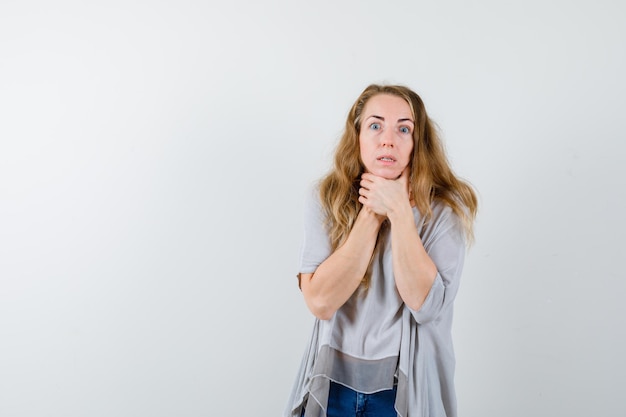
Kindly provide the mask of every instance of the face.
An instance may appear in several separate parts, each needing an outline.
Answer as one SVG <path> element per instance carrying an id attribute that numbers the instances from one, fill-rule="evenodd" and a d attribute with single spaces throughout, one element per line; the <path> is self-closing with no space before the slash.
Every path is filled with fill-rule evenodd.
<path id="1" fill-rule="evenodd" d="M 388 94 L 378 94 L 367 101 L 362 112 L 361 125 L 359 135 L 360 155 L 366 171 L 375 175 L 389 179 L 397 179 L 410 162 L 413 147 L 414 120 L 409 105 L 403 98 Z"/>

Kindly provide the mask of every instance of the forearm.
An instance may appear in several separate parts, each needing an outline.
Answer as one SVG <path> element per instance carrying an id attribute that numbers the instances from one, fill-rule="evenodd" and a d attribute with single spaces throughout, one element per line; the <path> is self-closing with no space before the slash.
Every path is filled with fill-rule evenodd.
<path id="1" fill-rule="evenodd" d="M 415 223 L 412 210 L 409 204 L 403 205 L 396 211 L 389 213 L 391 228 L 392 260 L 396 286 L 401 297 L 406 305 L 413 310 L 418 310 L 424 302 L 437 275 L 437 270 L 436 266 L 424 248 Z"/>
<path id="2" fill-rule="evenodd" d="M 350 233 L 344 244 L 329 256 L 316 270 L 313 274 L 302 274 L 301 288 L 307 305 L 314 315 L 321 319 L 330 319 L 335 312 L 345 303 L 359 286 L 367 271 L 376 242 L 382 219 L 369 210 L 364 208 L 360 212 Z"/>

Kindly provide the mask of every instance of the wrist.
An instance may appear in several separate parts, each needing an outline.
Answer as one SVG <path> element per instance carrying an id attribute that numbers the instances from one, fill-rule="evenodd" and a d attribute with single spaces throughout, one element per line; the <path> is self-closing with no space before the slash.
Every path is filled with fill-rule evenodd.
<path id="1" fill-rule="evenodd" d="M 408 200 L 405 204 L 404 202 L 388 212 L 388 217 L 391 224 L 396 224 L 404 222 L 409 222 L 413 223 L 414 221 L 413 210 Z"/>
<path id="2" fill-rule="evenodd" d="M 382 216 L 376 213 L 367 207 L 363 206 L 362 207 L 357 218 L 357 221 L 360 217 L 365 221 L 374 225 L 378 228 L 380 227 L 386 218 L 385 216 Z"/>

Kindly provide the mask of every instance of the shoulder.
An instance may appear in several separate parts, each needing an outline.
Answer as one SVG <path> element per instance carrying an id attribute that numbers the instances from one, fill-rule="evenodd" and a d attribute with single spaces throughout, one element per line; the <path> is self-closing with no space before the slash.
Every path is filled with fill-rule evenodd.
<path id="1" fill-rule="evenodd" d="M 314 202 L 318 204 L 319 204 L 320 200 L 320 183 L 317 181 L 308 185 L 306 190 L 305 197 L 305 201 L 308 202 Z"/>
<path id="2" fill-rule="evenodd" d="M 320 186 L 318 182 L 314 182 L 308 186 L 304 196 L 304 201 L 305 211 L 309 211 L 313 210 L 316 211 L 320 211 L 322 208 L 320 193 Z"/>
<path id="3" fill-rule="evenodd" d="M 453 225 L 460 224 L 460 219 L 459 217 L 448 204 L 440 200 L 435 200 L 431 205 L 431 214 L 430 218 L 426 220 L 416 207 L 413 207 L 414 216 L 417 225 L 421 225 L 425 226 L 430 225 L 439 225 L 446 224 Z"/>
<path id="4" fill-rule="evenodd" d="M 435 200 L 431 205 L 432 215 L 432 220 L 438 223 L 445 223 L 456 224 L 460 222 L 459 216 L 455 213 L 451 206 L 443 201 L 439 200 Z"/>
<path id="5" fill-rule="evenodd" d="M 432 214 L 430 218 L 422 224 L 422 238 L 431 243 L 445 236 L 447 236 L 464 244 L 465 238 L 462 222 L 460 218 L 448 204 L 440 200 L 435 200 L 431 205 Z"/>
<path id="6" fill-rule="evenodd" d="M 305 192 L 304 201 L 304 217 L 307 224 L 324 224 L 326 218 L 325 211 L 321 202 L 319 183 L 312 183 Z"/>

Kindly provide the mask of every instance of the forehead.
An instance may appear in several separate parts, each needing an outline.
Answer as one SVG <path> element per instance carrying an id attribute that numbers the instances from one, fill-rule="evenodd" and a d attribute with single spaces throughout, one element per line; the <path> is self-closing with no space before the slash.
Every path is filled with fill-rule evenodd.
<path id="1" fill-rule="evenodd" d="M 377 94 L 369 99 L 364 106 L 363 114 L 364 118 L 373 115 L 384 117 L 390 117 L 393 119 L 401 119 L 408 118 L 412 119 L 412 113 L 409 105 L 407 101 L 401 97 L 389 94 Z"/>

